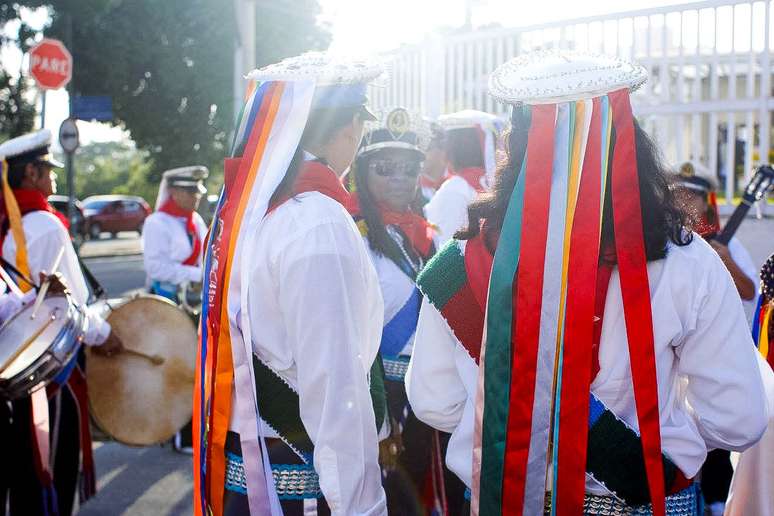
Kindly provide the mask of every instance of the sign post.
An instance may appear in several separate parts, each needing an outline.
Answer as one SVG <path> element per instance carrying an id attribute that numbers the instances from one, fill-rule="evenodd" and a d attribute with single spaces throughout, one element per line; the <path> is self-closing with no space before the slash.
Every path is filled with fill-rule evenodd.
<path id="1" fill-rule="evenodd" d="M 66 171 L 68 191 L 68 211 L 67 215 L 70 222 L 70 227 L 74 229 L 76 225 L 75 216 L 75 186 L 74 181 L 73 158 L 75 152 L 79 146 L 79 134 L 75 119 L 69 118 L 62 122 L 59 131 L 59 143 L 66 155 Z"/>

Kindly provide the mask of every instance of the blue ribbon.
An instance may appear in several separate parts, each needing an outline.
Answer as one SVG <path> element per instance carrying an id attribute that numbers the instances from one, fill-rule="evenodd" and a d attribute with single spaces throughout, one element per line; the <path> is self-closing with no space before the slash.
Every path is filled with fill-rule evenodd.
<path id="1" fill-rule="evenodd" d="M 390 321 L 384 326 L 380 346 L 380 352 L 384 355 L 398 355 L 404 348 L 415 331 L 418 319 L 419 311 L 421 304 L 421 295 L 418 289 L 414 288 L 411 295 L 404 305 Z"/>

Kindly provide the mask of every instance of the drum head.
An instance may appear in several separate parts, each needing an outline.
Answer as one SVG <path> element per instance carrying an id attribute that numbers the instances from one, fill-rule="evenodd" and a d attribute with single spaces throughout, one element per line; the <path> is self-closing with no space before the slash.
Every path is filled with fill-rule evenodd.
<path id="1" fill-rule="evenodd" d="M 31 319 L 33 305 L 24 308 L 5 324 L 0 332 L 0 380 L 9 380 L 31 366 L 57 343 L 57 336 L 69 319 L 69 302 L 65 296 L 50 296 L 44 299 L 36 314 L 35 319 Z"/>
<path id="2" fill-rule="evenodd" d="M 153 355 L 159 355 L 165 360 L 158 366 L 147 359 L 126 353 L 104 357 L 88 351 L 87 376 L 91 413 L 99 428 L 116 440 L 125 444 L 137 446 L 153 445 L 169 439 L 191 419 L 197 339 L 197 331 L 191 319 L 174 304 L 157 296 L 144 295 L 129 301 L 113 310 L 107 319 L 126 348 Z"/>

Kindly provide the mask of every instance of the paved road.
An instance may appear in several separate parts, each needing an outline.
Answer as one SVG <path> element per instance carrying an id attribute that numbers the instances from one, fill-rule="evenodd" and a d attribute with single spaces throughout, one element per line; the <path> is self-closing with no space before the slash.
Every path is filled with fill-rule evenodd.
<path id="1" fill-rule="evenodd" d="M 142 515 L 188 515 L 192 513 L 192 469 L 190 457 L 175 453 L 168 447 L 132 448 L 113 443 L 98 443 L 95 454 L 98 479 L 99 494 L 80 510 L 81 515 L 97 516 L 121 514 Z M 141 257 L 137 254 L 141 248 L 136 234 L 120 234 L 117 239 L 86 243 L 83 249 L 86 262 L 112 297 L 143 286 L 144 280 Z M 743 224 L 738 236 L 750 252 L 756 264 L 761 264 L 774 249 L 774 219 L 758 220 L 749 219 Z M 103 256 L 119 252 L 123 256 Z"/>

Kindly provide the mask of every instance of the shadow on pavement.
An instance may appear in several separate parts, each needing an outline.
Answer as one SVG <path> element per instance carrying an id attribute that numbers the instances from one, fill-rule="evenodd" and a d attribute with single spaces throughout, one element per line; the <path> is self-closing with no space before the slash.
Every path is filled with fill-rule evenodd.
<path id="1" fill-rule="evenodd" d="M 192 468 L 190 456 L 178 454 L 167 447 L 134 448 L 115 443 L 102 443 L 95 451 L 95 458 L 98 481 L 98 494 L 79 508 L 78 515 L 89 516 L 127 514 L 179 515 L 189 515 L 193 513 L 192 500 Z"/>

